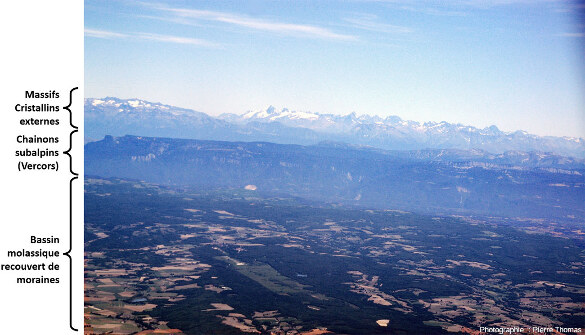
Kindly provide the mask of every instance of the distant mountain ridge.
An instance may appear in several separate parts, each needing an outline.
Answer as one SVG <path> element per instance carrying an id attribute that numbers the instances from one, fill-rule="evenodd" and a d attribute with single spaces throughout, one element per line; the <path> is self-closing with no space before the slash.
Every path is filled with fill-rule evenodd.
<path id="1" fill-rule="evenodd" d="M 429 122 L 421 123 L 414 121 L 404 120 L 397 116 L 390 116 L 383 118 L 376 115 L 362 115 L 358 116 L 354 113 L 343 116 L 331 114 L 321 114 L 313 112 L 295 112 L 285 108 L 279 111 L 271 105 L 268 109 L 256 112 L 248 112 L 241 115 L 229 114 L 219 115 L 222 119 L 241 124 L 246 124 L 250 122 L 262 122 L 267 123 L 278 122 L 290 127 L 301 127 L 328 134 L 334 134 L 341 137 L 349 143 L 363 144 L 388 149 L 479 149 L 494 153 L 502 153 L 508 151 L 522 151 L 526 152 L 535 151 L 552 152 L 570 156 L 585 157 L 585 141 L 581 138 L 545 136 L 537 136 L 520 130 L 513 132 L 503 132 L 493 125 L 482 129 L 470 126 L 445 122 Z"/>
<path id="2" fill-rule="evenodd" d="M 122 136 L 128 134 L 147 136 L 236 141 L 266 141 L 276 143 L 310 145 L 325 141 L 341 142 L 392 150 L 450 149 L 471 150 L 477 149 L 496 154 L 501 154 L 508 151 L 533 152 L 551 152 L 559 155 L 585 158 L 585 141 L 581 138 L 542 136 L 533 135 L 522 131 L 504 132 L 493 126 L 481 129 L 470 126 L 445 122 L 420 122 L 404 120 L 397 116 L 382 118 L 378 116 L 349 114 L 344 116 L 294 111 L 285 108 L 278 110 L 272 106 L 265 110 L 254 112 L 250 111 L 240 115 L 231 113 L 223 114 L 216 118 L 197 111 L 136 99 L 121 99 L 108 97 L 101 99 L 85 99 L 85 120 L 86 138 L 99 139 L 106 135 Z"/>
<path id="3" fill-rule="evenodd" d="M 188 138 L 196 133 L 203 137 L 214 136 L 218 133 L 233 131 L 234 126 L 227 122 L 197 111 L 136 99 L 120 99 L 112 97 L 108 97 L 101 99 L 85 99 L 85 136 L 94 139 L 100 139 L 109 134 L 116 135 L 134 134 L 146 136 L 158 136 Z"/>
<path id="4" fill-rule="evenodd" d="M 389 156 L 404 159 L 431 162 L 435 162 L 455 164 L 464 164 L 470 166 L 481 167 L 495 169 L 499 168 L 504 169 L 538 169 L 551 172 L 551 168 L 557 173 L 561 173 L 565 172 L 570 174 L 581 173 L 576 170 L 585 170 L 585 160 L 549 153 L 535 152 L 509 151 L 499 154 L 495 154 L 479 149 L 466 150 L 458 149 L 433 149 L 411 150 L 386 150 L 360 146 L 350 145 L 344 143 L 328 142 L 321 142 L 317 146 L 335 148 L 377 152 Z"/>
<path id="5" fill-rule="evenodd" d="M 534 154 L 496 155 L 478 151 L 438 150 L 404 151 L 388 151 L 372 148 L 361 148 L 343 144 L 327 143 L 310 146 L 276 144 L 264 142 L 234 142 L 128 136 L 118 137 L 107 136 L 103 140 L 85 144 L 85 174 L 105 177 L 129 178 L 162 184 L 192 186 L 202 189 L 214 188 L 243 189 L 248 185 L 268 194 L 300 197 L 306 199 L 387 209 L 401 209 L 434 213 L 441 212 L 505 216 L 541 217 L 581 223 L 585 216 L 582 206 L 585 196 L 585 162 L 555 156 Z"/>

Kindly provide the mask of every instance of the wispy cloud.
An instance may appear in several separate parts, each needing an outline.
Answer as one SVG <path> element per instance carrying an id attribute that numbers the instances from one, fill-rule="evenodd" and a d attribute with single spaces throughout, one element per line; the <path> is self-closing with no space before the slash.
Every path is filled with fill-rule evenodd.
<path id="1" fill-rule="evenodd" d="M 107 39 L 108 39 L 126 38 L 130 36 L 125 34 L 115 32 L 85 28 L 84 31 L 85 36 L 98 38 Z"/>
<path id="2" fill-rule="evenodd" d="M 153 20 L 158 20 L 158 21 L 174 23 L 183 25 L 187 25 L 197 27 L 205 27 L 205 24 L 191 20 L 187 18 L 177 17 L 175 16 L 169 17 L 157 15 L 137 15 L 137 17 L 142 18 Z"/>
<path id="3" fill-rule="evenodd" d="M 163 42 L 192 45 L 198 46 L 211 47 L 217 47 L 218 45 L 202 39 L 190 38 L 174 36 L 146 33 L 139 33 L 134 36 L 142 39 Z"/>
<path id="4" fill-rule="evenodd" d="M 434 16 L 443 16 L 458 17 L 467 16 L 468 14 L 467 12 L 459 10 L 454 10 L 442 8 L 430 7 L 422 7 L 404 6 L 399 7 L 403 10 L 414 12 L 421 13 Z"/>
<path id="5" fill-rule="evenodd" d="M 395 34 L 400 34 L 409 33 L 413 31 L 411 28 L 402 26 L 389 24 L 380 22 L 376 15 L 368 14 L 361 14 L 357 16 L 352 18 L 345 18 L 344 21 L 350 23 L 352 27 L 360 29 L 365 30 L 376 32 L 388 33 Z"/>
<path id="6" fill-rule="evenodd" d="M 206 40 L 193 38 L 147 33 L 121 33 L 109 31 L 86 28 L 84 30 L 85 36 L 90 37 L 106 39 L 138 39 L 147 40 L 170 43 L 206 47 L 218 47 L 219 45 Z"/>
<path id="7" fill-rule="evenodd" d="M 188 18 L 198 20 L 204 20 L 229 24 L 256 30 L 288 35 L 299 36 L 311 38 L 334 40 L 346 40 L 344 41 L 358 40 L 355 36 L 337 33 L 329 29 L 313 25 L 299 24 L 271 21 L 262 19 L 254 18 L 247 16 L 224 12 L 192 9 L 176 8 L 160 6 L 156 8 L 180 18 Z"/>

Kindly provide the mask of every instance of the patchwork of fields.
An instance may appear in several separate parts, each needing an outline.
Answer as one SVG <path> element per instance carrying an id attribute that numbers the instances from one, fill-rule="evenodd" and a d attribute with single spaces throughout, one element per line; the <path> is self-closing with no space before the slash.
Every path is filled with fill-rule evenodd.
<path id="1" fill-rule="evenodd" d="M 480 327 L 549 326 L 581 327 L 585 314 L 585 258 L 583 241 L 534 232 L 525 225 L 522 230 L 478 218 L 416 215 L 408 212 L 342 208 L 326 205 L 307 205 L 301 200 L 278 198 L 260 199 L 253 190 L 207 193 L 192 189 L 182 190 L 117 179 L 87 179 L 85 189 L 85 306 L 86 333 L 143 334 L 322 334 L 445 333 L 449 332 L 476 333 Z"/>

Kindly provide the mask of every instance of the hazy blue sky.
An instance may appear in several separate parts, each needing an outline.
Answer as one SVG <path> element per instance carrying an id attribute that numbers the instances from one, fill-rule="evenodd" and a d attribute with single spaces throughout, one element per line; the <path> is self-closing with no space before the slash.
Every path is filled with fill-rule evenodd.
<path id="1" fill-rule="evenodd" d="M 115 96 L 122 98 L 137 98 L 190 108 L 213 115 L 227 112 L 236 113 L 264 109 L 270 105 L 320 113 L 397 115 L 405 119 L 420 121 L 450 121 L 482 127 L 494 124 L 506 131 L 521 129 L 540 135 L 585 136 L 585 23 L 577 16 L 584 3 L 549 0 L 465 0 L 443 1 L 364 0 L 344 1 L 174 1 L 170 2 L 102 1 L 85 1 L 85 91 L 87 97 Z"/>

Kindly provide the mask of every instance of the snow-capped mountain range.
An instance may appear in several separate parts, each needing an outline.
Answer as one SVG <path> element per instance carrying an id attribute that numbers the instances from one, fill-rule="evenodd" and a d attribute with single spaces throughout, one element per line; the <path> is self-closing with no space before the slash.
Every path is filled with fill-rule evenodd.
<path id="1" fill-rule="evenodd" d="M 223 114 L 216 118 L 197 111 L 136 99 L 121 99 L 108 97 L 101 99 L 85 99 L 85 126 L 86 138 L 99 139 L 106 135 L 120 136 L 128 134 L 148 136 L 241 141 L 266 141 L 278 143 L 303 144 L 314 144 L 324 141 L 333 141 L 392 150 L 449 149 L 471 150 L 476 149 L 498 154 L 509 151 L 535 152 L 548 152 L 581 159 L 585 157 L 585 142 L 582 138 L 539 136 L 522 131 L 504 132 L 493 126 L 482 129 L 470 126 L 445 122 L 420 122 L 404 120 L 397 116 L 380 117 L 375 115 L 357 115 L 353 113 L 344 116 L 303 111 L 293 111 L 286 108 L 280 109 L 271 106 L 265 110 L 257 111 L 249 111 L 240 115 L 231 113 Z"/>

